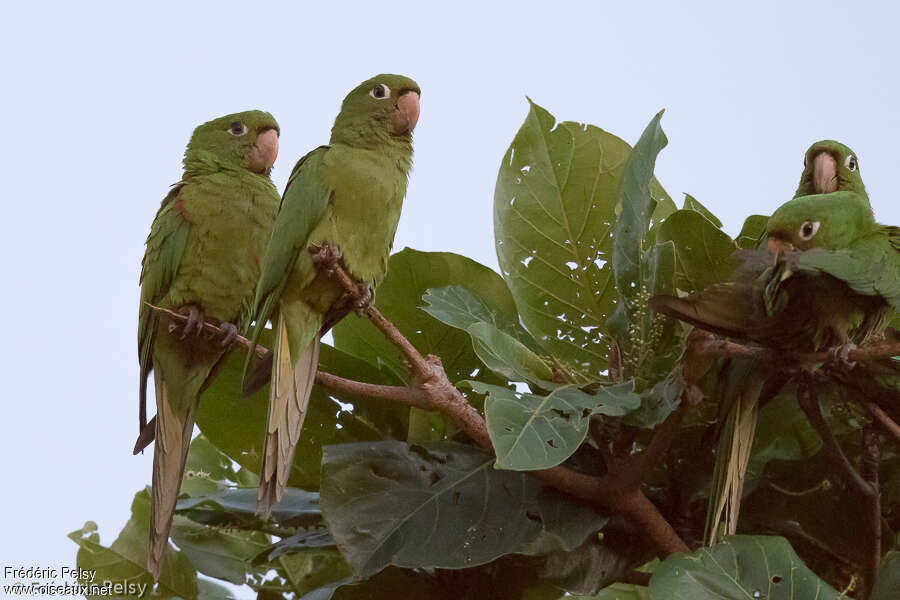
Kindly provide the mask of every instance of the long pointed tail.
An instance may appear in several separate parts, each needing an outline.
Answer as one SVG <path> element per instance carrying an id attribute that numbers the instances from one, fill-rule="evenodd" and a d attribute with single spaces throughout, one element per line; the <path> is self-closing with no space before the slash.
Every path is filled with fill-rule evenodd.
<path id="1" fill-rule="evenodd" d="M 153 470 L 150 525 L 147 566 L 155 581 L 159 579 L 172 523 L 194 425 L 196 402 L 192 403 L 181 411 L 173 410 L 166 384 L 158 375 L 156 379 L 157 399 L 157 408 Z"/>
<path id="2" fill-rule="evenodd" d="M 291 355 L 287 329 L 284 316 L 278 318 L 276 344 L 272 375 L 267 430 L 258 493 L 258 512 L 268 515 L 274 503 L 281 500 L 291 470 L 294 452 L 300 436 L 317 370 L 320 345 L 318 335 L 314 335 L 313 340 L 295 361 Z"/>
<path id="3" fill-rule="evenodd" d="M 758 419 L 760 395 L 765 378 L 754 370 L 759 367 L 754 360 L 732 361 L 726 369 L 723 394 L 721 401 L 730 403 L 722 430 L 718 441 L 716 460 L 708 509 L 705 539 L 709 545 L 716 543 L 725 535 L 732 535 L 736 532 L 746 473 L 749 462 Z"/>

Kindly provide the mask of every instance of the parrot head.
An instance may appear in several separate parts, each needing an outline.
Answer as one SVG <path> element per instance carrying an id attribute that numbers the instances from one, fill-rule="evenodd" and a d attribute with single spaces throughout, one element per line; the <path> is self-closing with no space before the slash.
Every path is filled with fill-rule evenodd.
<path id="1" fill-rule="evenodd" d="M 196 162 L 211 163 L 222 166 L 249 170 L 255 173 L 268 175 L 275 161 L 278 151 L 279 126 L 272 115 L 266 112 L 254 110 L 223 116 L 198 126 L 194 131 L 185 153 L 185 168 Z"/>
<path id="2" fill-rule="evenodd" d="M 804 167 L 800 183 L 794 198 L 815 194 L 825 194 L 837 191 L 849 191 L 865 194 L 865 190 L 860 174 L 858 160 L 855 154 L 850 148 L 839 142 L 831 140 L 825 140 L 814 143 L 807 151 L 804 158 Z"/>
<path id="3" fill-rule="evenodd" d="M 805 251 L 814 248 L 822 248 L 828 250 L 838 250 L 846 248 L 864 232 L 875 226 L 874 215 L 866 197 L 847 191 L 839 191 L 829 193 L 808 195 L 795 198 L 781 206 L 769 219 L 767 227 L 768 249 L 774 254 L 795 250 Z"/>
<path id="4" fill-rule="evenodd" d="M 410 143 L 412 132 L 416 125 L 419 114 L 420 89 L 417 83 L 411 79 L 402 75 L 382 74 L 361 83 L 346 96 L 333 126 L 331 139 L 332 143 L 343 143 L 354 146 L 371 148 L 387 141 L 396 140 Z"/>

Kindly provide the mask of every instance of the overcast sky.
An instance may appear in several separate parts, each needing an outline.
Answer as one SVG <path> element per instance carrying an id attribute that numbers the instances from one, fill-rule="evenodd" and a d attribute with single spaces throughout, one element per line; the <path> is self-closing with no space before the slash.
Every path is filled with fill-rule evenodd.
<path id="1" fill-rule="evenodd" d="M 223 114 L 254 108 L 272 111 L 282 128 L 280 157 L 273 174 L 280 191 L 297 157 L 326 140 L 342 97 L 359 82 L 379 72 L 403 73 L 416 79 L 423 90 L 420 121 L 415 133 L 415 166 L 394 247 L 460 252 L 496 268 L 492 222 L 493 191 L 499 162 L 527 111 L 526 94 L 560 119 L 593 123 L 633 143 L 660 107 L 670 143 L 658 159 L 657 177 L 679 203 L 683 191 L 694 195 L 720 217 L 733 235 L 749 213 L 768 213 L 793 195 L 807 145 L 821 138 L 837 138 L 854 148 L 879 221 L 900 224 L 900 205 L 889 179 L 897 173 L 898 65 L 896 3 L 833 2 L 669 3 L 622 2 L 370 2 L 347 6 L 342 3 L 186 2 L 31 2 L 6 5 L 0 49 L 0 96 L 5 144 L 0 145 L 5 228 L 0 244 L 5 285 L 0 304 L 8 325 L 2 360 L 5 391 L 0 419 L 0 453 L 5 465 L 0 503 L 0 566 L 73 564 L 76 546 L 64 537 L 89 519 L 99 522 L 102 543 L 110 544 L 128 517 L 132 495 L 150 480 L 152 452 L 133 458 L 137 396 L 136 326 L 139 266 L 150 222 L 169 186 L 180 178 L 183 149 L 195 125 Z"/>

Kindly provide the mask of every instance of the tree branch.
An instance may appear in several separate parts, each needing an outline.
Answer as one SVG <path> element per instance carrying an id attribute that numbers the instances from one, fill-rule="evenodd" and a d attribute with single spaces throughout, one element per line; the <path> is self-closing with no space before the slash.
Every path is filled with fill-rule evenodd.
<path id="1" fill-rule="evenodd" d="M 829 351 L 813 353 L 790 354 L 767 347 L 743 345 L 723 338 L 713 333 L 696 328 L 693 330 L 702 332 L 698 337 L 698 348 L 700 353 L 713 356 L 744 356 L 767 362 L 774 362 L 798 364 L 803 363 L 828 362 L 834 358 Z M 864 362 L 888 358 L 900 355 L 900 343 L 878 343 L 873 345 L 862 346 L 849 351 L 847 359 L 852 362 Z"/>
<path id="2" fill-rule="evenodd" d="M 879 465 L 881 454 L 879 433 L 875 427 L 870 424 L 863 429 L 863 443 L 860 470 L 861 476 L 873 492 L 869 498 L 868 515 L 870 534 L 870 551 L 864 566 L 864 576 L 865 588 L 861 595 L 862 599 L 870 597 L 881 560 L 881 540 L 882 536 L 879 473 Z"/>

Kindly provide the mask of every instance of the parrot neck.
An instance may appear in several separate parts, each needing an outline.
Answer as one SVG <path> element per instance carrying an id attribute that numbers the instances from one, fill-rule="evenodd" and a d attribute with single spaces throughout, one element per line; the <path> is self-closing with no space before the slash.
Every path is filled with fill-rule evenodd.
<path id="1" fill-rule="evenodd" d="M 354 119 L 339 114 L 332 129 L 330 144 L 343 144 L 354 148 L 383 151 L 405 155 L 411 159 L 412 153 L 412 138 L 411 134 L 396 136 L 390 134 L 383 122 L 371 118 L 361 119 Z"/>
<path id="2" fill-rule="evenodd" d="M 230 172 L 235 175 L 241 176 L 256 175 L 248 170 L 238 157 L 234 157 L 234 160 L 229 160 L 230 157 L 223 157 L 214 153 L 201 151 L 187 152 L 183 160 L 184 170 L 184 179 L 188 180 L 195 177 L 211 175 L 217 173 Z M 268 179 L 268 172 L 260 175 Z"/>

